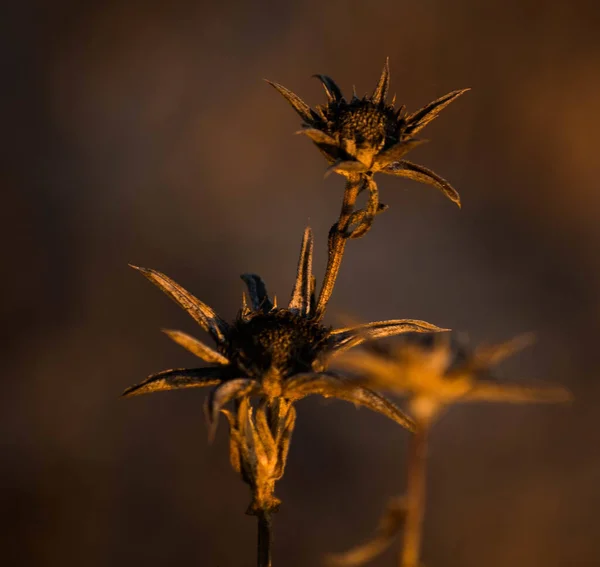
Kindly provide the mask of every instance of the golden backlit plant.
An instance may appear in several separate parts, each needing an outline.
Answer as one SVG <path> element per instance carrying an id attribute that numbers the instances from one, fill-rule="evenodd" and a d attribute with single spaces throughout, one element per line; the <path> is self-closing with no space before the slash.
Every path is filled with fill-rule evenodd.
<path id="1" fill-rule="evenodd" d="M 329 170 L 345 177 L 345 187 L 340 214 L 329 231 L 327 266 L 318 296 L 312 271 L 313 237 L 310 227 L 304 231 L 294 288 L 287 306 L 281 308 L 269 295 L 262 279 L 254 274 L 241 275 L 248 289 L 235 320 L 226 322 L 215 311 L 169 277 L 153 269 L 134 267 L 179 305 L 212 337 L 213 347 L 179 330 L 164 331 L 170 338 L 206 363 L 199 367 L 164 370 L 125 390 L 125 398 L 160 391 L 204 387 L 210 388 L 205 407 L 211 439 L 221 412 L 229 421 L 230 463 L 250 489 L 251 501 L 246 512 L 258 518 L 257 566 L 271 566 L 272 518 L 281 502 L 275 495 L 275 483 L 283 476 L 296 420 L 295 403 L 310 394 L 336 398 L 374 410 L 413 432 L 417 450 L 422 451 L 422 437 L 441 408 L 452 402 L 500 395 L 517 397 L 517 390 L 484 388 L 473 381 L 478 364 L 483 366 L 501 358 L 501 348 L 472 356 L 470 365 L 450 369 L 451 350 L 447 341 L 435 342 L 434 337 L 448 330 L 420 320 L 394 319 L 335 329 L 322 322 L 336 282 L 347 242 L 366 235 L 378 214 L 388 208 L 381 204 L 374 174 L 381 173 L 402 177 L 435 186 L 460 207 L 460 196 L 449 183 L 429 169 L 405 159 L 405 155 L 423 142 L 414 136 L 467 89 L 453 91 L 411 114 L 387 101 L 390 81 L 389 65 L 387 61 L 373 94 L 346 100 L 337 84 L 326 75 L 316 75 L 324 86 L 327 102 L 312 109 L 284 86 L 269 82 L 284 96 L 303 120 L 301 133 L 309 137 L 329 162 Z M 409 486 L 408 497 L 416 500 L 406 507 L 393 504 L 384 527 L 385 537 L 371 545 L 370 557 L 396 533 L 400 517 L 405 526 L 405 548 L 418 551 L 423 508 L 415 493 L 422 489 Z M 421 336 L 439 346 L 426 351 L 407 342 L 395 354 L 353 350 L 361 344 L 396 335 Z M 397 391 L 400 386 L 413 394 L 407 414 L 378 391 Z M 423 485 L 425 456 L 420 458 L 417 479 Z M 402 567 L 417 567 L 417 556 L 402 560 Z M 363 209 L 356 202 L 363 191 L 369 195 Z M 361 547 L 355 555 L 362 562 L 368 555 Z M 550 389 L 546 393 L 553 400 L 563 394 Z M 348 555 L 337 559 L 352 564 Z"/>
<path id="2" fill-rule="evenodd" d="M 415 425 L 407 465 L 407 487 L 405 496 L 391 500 L 373 539 L 343 554 L 330 556 L 330 564 L 342 566 L 362 565 L 381 553 L 391 544 L 398 531 L 403 530 L 404 540 L 398 563 L 400 567 L 419 567 L 423 522 L 425 507 L 427 453 L 430 428 L 448 407 L 454 404 L 480 402 L 521 403 L 541 403 L 564 402 L 570 400 L 570 392 L 559 386 L 519 384 L 496 380 L 491 372 L 493 367 L 531 342 L 532 335 L 522 335 L 506 342 L 494 345 L 482 345 L 471 351 L 465 344 L 448 333 L 440 336 L 407 334 L 392 345 L 369 344 L 361 351 L 343 353 L 333 361 L 334 365 L 356 376 L 356 383 L 407 398 L 408 413 L 414 419 Z"/>

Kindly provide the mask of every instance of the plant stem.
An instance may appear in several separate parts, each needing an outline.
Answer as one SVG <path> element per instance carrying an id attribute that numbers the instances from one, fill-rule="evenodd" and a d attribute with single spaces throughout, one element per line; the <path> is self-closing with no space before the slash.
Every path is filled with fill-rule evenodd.
<path id="1" fill-rule="evenodd" d="M 257 555 L 257 567 L 271 567 L 272 565 L 271 553 L 272 533 L 272 519 L 270 511 L 258 511 L 257 517 L 258 521 Z"/>
<path id="2" fill-rule="evenodd" d="M 329 239 L 328 262 L 316 309 L 316 318 L 320 320 L 323 316 L 328 302 L 332 294 L 335 283 L 340 267 L 346 243 L 348 239 L 347 232 L 355 206 L 362 180 L 361 176 L 357 174 L 352 174 L 347 179 L 342 207 L 338 221 L 330 228 Z"/>
<path id="3" fill-rule="evenodd" d="M 420 567 L 420 550 L 421 546 L 423 522 L 426 500 L 426 474 L 428 439 L 430 424 L 430 420 L 419 420 L 414 434 L 411 440 L 408 469 L 405 524 L 403 545 L 399 558 L 399 567 Z"/>

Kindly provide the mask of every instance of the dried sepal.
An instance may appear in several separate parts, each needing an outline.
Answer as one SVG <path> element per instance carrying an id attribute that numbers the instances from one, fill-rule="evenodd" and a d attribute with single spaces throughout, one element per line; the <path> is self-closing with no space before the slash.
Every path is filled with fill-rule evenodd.
<path id="1" fill-rule="evenodd" d="M 415 431 L 415 421 L 402 410 L 397 405 L 378 393 L 366 387 L 357 385 L 349 396 L 345 398 L 339 395 L 335 396 L 340 399 L 344 399 L 349 402 L 353 403 L 356 407 L 363 406 L 388 418 L 410 431 Z"/>
<path id="2" fill-rule="evenodd" d="M 314 285 L 312 273 L 313 243 L 313 237 L 311 229 L 308 226 L 305 230 L 302 243 L 300 256 L 297 269 L 297 274 L 291 300 L 288 306 L 289 311 L 294 311 L 305 317 L 309 315 L 311 306 L 311 301 L 314 294 Z"/>
<path id="3" fill-rule="evenodd" d="M 311 123 L 312 121 L 311 109 L 303 100 L 290 90 L 279 84 L 265 79 L 265 81 L 277 90 L 290 104 L 306 123 Z"/>
<path id="4" fill-rule="evenodd" d="M 412 431 L 414 427 L 414 423 L 400 408 L 379 394 L 355 382 L 343 379 L 332 374 L 316 373 L 293 378 L 287 383 L 284 393 L 285 397 L 295 402 L 300 400 L 310 395 L 319 395 L 326 398 L 334 398 L 352 403 L 357 407 L 362 406 L 381 414 L 402 426 Z"/>
<path id="5" fill-rule="evenodd" d="M 154 284 L 185 310 L 205 331 L 209 332 L 215 341 L 220 344 L 224 341 L 224 337 L 228 330 L 228 324 L 220 318 L 213 309 L 208 306 L 167 276 L 155 270 L 135 266 L 130 264 L 130 266 L 140 272 L 150 281 Z"/>
<path id="6" fill-rule="evenodd" d="M 236 444 L 234 450 L 239 452 L 239 467 L 242 472 L 242 477 L 250 486 L 252 497 L 252 501 L 246 513 L 256 515 L 276 511 L 280 504 L 280 500 L 274 496 L 274 488 L 276 480 L 275 472 L 278 466 L 279 452 L 268 424 L 267 404 L 262 402 L 255 413 L 247 397 L 242 399 L 238 405 L 237 414 L 237 420 L 229 419 L 230 425 L 235 421 L 235 428 Z M 237 457 L 233 456 L 233 464 L 238 465 Z"/>
<path id="7" fill-rule="evenodd" d="M 371 100 L 374 105 L 381 105 L 385 104 L 385 102 L 389 88 L 390 83 L 390 79 L 389 58 L 387 58 L 379 80 L 377 85 L 371 97 Z"/>
<path id="8" fill-rule="evenodd" d="M 272 452 L 268 450 L 272 444 L 272 438 L 270 438 L 270 434 L 264 437 L 259 434 L 257 428 L 257 420 L 254 415 L 254 409 L 250 406 L 248 410 L 248 418 L 245 423 L 243 430 L 248 455 L 251 456 L 249 460 L 253 469 L 256 484 L 260 484 L 260 477 L 262 470 L 268 466 Z"/>
<path id="9" fill-rule="evenodd" d="M 333 147 L 337 146 L 337 141 L 332 137 L 320 130 L 315 128 L 305 128 L 296 132 L 296 134 L 306 135 L 316 144 L 320 144 L 327 145 Z"/>
<path id="10" fill-rule="evenodd" d="M 258 311 L 268 312 L 274 307 L 268 295 L 266 286 L 261 277 L 255 274 L 247 273 L 240 276 L 247 286 L 253 310 Z"/>
<path id="11" fill-rule="evenodd" d="M 218 367 L 205 367 L 207 368 L 185 369 L 176 369 L 166 370 L 150 376 L 142 382 L 126 389 L 121 396 L 125 397 L 129 397 L 161 391 L 190 388 L 204 387 L 218 385 L 221 381 L 222 369 Z"/>
<path id="12" fill-rule="evenodd" d="M 331 77 L 321 74 L 316 74 L 312 77 L 318 78 L 321 82 L 325 90 L 326 95 L 329 101 L 341 101 L 343 97 L 342 93 L 339 87 Z"/>
<path id="13" fill-rule="evenodd" d="M 400 160 L 380 170 L 384 173 L 397 176 L 402 177 L 435 187 L 460 208 L 461 204 L 460 196 L 456 190 L 451 186 L 449 182 L 431 170 L 425 167 L 406 160 Z"/>
<path id="14" fill-rule="evenodd" d="M 328 177 L 333 172 L 341 174 L 348 176 L 349 174 L 364 173 L 368 172 L 368 167 L 360 161 L 350 160 L 338 160 L 325 171 L 324 178 Z"/>
<path id="15" fill-rule="evenodd" d="M 225 416 L 229 424 L 229 441 L 230 461 L 231 465 L 235 472 L 241 473 L 241 463 L 240 450 L 241 440 L 238 429 L 237 418 L 237 411 L 236 414 L 226 409 L 221 409 L 221 413 Z"/>
<path id="16" fill-rule="evenodd" d="M 242 479 L 253 489 L 256 480 L 257 466 L 256 454 L 251 445 L 252 438 L 250 430 L 254 427 L 252 416 L 252 407 L 250 403 L 250 399 L 247 397 L 241 399 L 236 405 L 236 410 L 237 416 L 236 423 L 238 443 L 240 459 L 240 464 Z"/>
<path id="17" fill-rule="evenodd" d="M 267 403 L 264 399 L 259 405 L 256 412 L 255 423 L 255 427 L 253 432 L 255 439 L 254 443 L 261 446 L 261 462 L 263 466 L 268 467 L 277 459 L 277 450 L 276 441 L 269 426 L 267 415 Z"/>
<path id="18" fill-rule="evenodd" d="M 193 354 L 206 362 L 214 364 L 227 365 L 229 364 L 229 360 L 224 356 L 197 339 L 179 330 L 174 330 L 164 329 L 163 332 L 175 342 Z"/>
<path id="19" fill-rule="evenodd" d="M 471 89 L 467 88 L 453 91 L 439 98 L 407 116 L 406 121 L 407 125 L 406 129 L 406 133 L 412 135 L 417 133 L 438 116 L 441 111 L 460 96 Z"/>
<path id="20" fill-rule="evenodd" d="M 284 418 L 281 421 L 282 425 L 278 432 L 277 438 L 278 458 L 277 465 L 274 471 L 274 477 L 277 481 L 283 476 L 288 456 L 292 435 L 295 427 L 296 415 L 296 409 L 290 404 Z"/>
<path id="21" fill-rule="evenodd" d="M 242 398 L 249 395 L 258 389 L 256 382 L 253 380 L 243 378 L 239 378 L 224 382 L 211 391 L 207 404 L 207 416 L 209 424 L 209 440 L 213 440 L 217 426 L 219 413 L 224 406 L 232 400 Z"/>
<path id="22" fill-rule="evenodd" d="M 399 161 L 408 153 L 415 148 L 428 142 L 428 140 L 422 139 L 416 139 L 410 138 L 399 142 L 388 149 L 383 151 L 377 156 L 376 161 L 379 168 L 383 168 L 391 164 Z"/>
<path id="23" fill-rule="evenodd" d="M 445 332 L 449 330 L 424 321 L 411 319 L 401 319 L 397 320 L 390 320 L 375 322 L 344 328 L 337 329 L 332 331 L 330 340 L 334 352 L 340 352 L 361 344 L 366 341 L 388 337 L 404 333 L 413 333 Z"/>

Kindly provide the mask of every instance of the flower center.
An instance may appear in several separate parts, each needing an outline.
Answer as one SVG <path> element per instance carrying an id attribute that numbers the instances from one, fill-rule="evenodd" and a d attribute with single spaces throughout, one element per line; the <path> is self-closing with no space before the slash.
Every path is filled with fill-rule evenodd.
<path id="1" fill-rule="evenodd" d="M 387 121 L 385 114 L 373 106 L 364 106 L 349 107 L 340 113 L 337 131 L 340 135 L 340 140 L 346 151 L 361 161 L 372 161 L 372 157 L 385 145 Z"/>
<path id="2" fill-rule="evenodd" d="M 265 314 L 261 313 L 251 314 L 249 319 L 238 319 L 228 335 L 228 343 L 226 349 L 226 355 L 232 363 L 237 366 L 242 373 L 256 379 L 261 379 L 268 374 L 278 373 L 283 379 L 299 373 L 312 371 L 312 364 L 321 352 L 327 348 L 327 339 L 330 332 L 328 328 L 285 309 L 278 309 Z"/>

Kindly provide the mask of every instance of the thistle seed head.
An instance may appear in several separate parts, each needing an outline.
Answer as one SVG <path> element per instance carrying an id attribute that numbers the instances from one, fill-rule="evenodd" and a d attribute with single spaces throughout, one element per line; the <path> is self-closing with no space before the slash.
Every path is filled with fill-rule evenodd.
<path id="1" fill-rule="evenodd" d="M 268 312 L 253 312 L 247 317 L 239 317 L 231 327 L 222 351 L 230 362 L 239 369 L 240 374 L 259 380 L 270 371 L 285 379 L 297 374 L 313 371 L 313 364 L 322 353 L 327 350 L 330 329 L 313 320 L 286 309 L 274 309 Z"/>
<path id="2" fill-rule="evenodd" d="M 348 102 L 334 80 L 325 75 L 315 75 L 323 84 L 327 98 L 327 102 L 312 109 L 299 97 L 281 85 L 268 81 L 292 106 L 303 120 L 303 129 L 298 132 L 308 136 L 315 144 L 331 165 L 328 172 L 332 171 L 347 177 L 357 174 L 369 175 L 378 172 L 407 178 L 436 187 L 460 207 L 460 198 L 457 192 L 447 181 L 428 169 L 403 159 L 406 154 L 426 140 L 418 140 L 415 135 L 437 116 L 443 109 L 469 89 L 452 91 L 410 114 L 405 114 L 405 106 L 395 109 L 395 96 L 389 104 L 387 98 L 390 81 L 389 63 L 387 59 L 374 93 L 360 98 L 354 94 Z"/>

